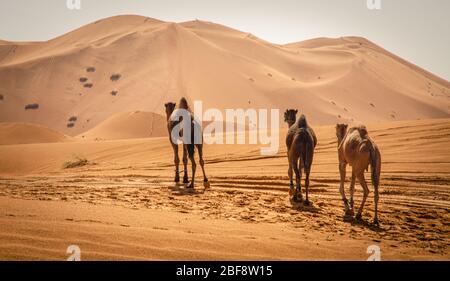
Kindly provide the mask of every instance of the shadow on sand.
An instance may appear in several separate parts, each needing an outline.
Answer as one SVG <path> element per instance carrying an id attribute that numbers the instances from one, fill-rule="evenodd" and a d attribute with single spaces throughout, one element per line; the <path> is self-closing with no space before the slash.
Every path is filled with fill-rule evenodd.
<path id="1" fill-rule="evenodd" d="M 343 217 L 343 221 L 347 223 L 349 223 L 353 226 L 357 226 L 371 230 L 371 231 L 380 232 L 384 231 L 384 229 L 378 225 L 374 224 L 368 220 L 364 219 L 365 218 L 360 219 L 356 219 L 354 216 L 348 215 L 344 215 Z"/>
<path id="2" fill-rule="evenodd" d="M 168 188 L 171 192 L 173 195 L 182 196 L 195 196 L 203 194 L 207 191 L 206 190 L 205 188 L 197 188 L 193 189 L 187 188 L 187 185 L 189 184 L 174 184 Z"/>
<path id="3" fill-rule="evenodd" d="M 290 197 L 290 202 L 293 210 L 296 210 L 302 212 L 319 213 L 321 209 L 315 206 L 313 202 L 310 202 L 309 205 L 305 205 L 304 202 L 296 202 L 291 198 Z"/>

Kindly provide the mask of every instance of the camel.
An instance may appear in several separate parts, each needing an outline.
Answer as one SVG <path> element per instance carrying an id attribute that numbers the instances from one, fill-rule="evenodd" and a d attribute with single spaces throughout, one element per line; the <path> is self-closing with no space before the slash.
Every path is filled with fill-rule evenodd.
<path id="1" fill-rule="evenodd" d="M 378 216 L 379 186 L 381 167 L 381 155 L 377 146 L 369 136 L 365 126 L 354 127 L 349 129 L 347 124 L 336 124 L 336 134 L 338 141 L 338 149 L 340 180 L 340 191 L 344 205 L 346 215 L 354 216 L 354 202 L 353 198 L 355 187 L 356 177 L 363 189 L 363 199 L 355 219 L 361 220 L 362 216 L 362 212 L 369 193 L 369 189 L 366 183 L 364 173 L 371 165 L 371 177 L 374 190 L 375 213 L 373 223 L 379 226 Z M 350 187 L 350 204 L 345 195 L 344 185 L 346 176 L 346 167 L 348 163 L 352 168 L 352 175 Z"/>
<path id="2" fill-rule="evenodd" d="M 284 114 L 284 120 L 288 125 L 288 129 L 289 129 L 294 125 L 297 120 L 296 115 L 297 117 L 298 110 L 290 109 L 288 109 Z M 314 139 L 314 148 L 317 144 L 317 138 L 313 129 L 309 127 L 308 127 L 310 132 L 312 135 Z"/>
<path id="3" fill-rule="evenodd" d="M 183 160 L 184 172 L 183 183 L 188 185 L 189 181 L 187 167 L 188 161 L 188 157 L 191 162 L 192 168 L 192 178 L 191 183 L 186 187 L 190 189 L 194 189 L 195 175 L 196 171 L 195 150 L 196 147 L 198 151 L 200 166 L 201 166 L 204 178 L 204 185 L 205 189 L 209 187 L 209 181 L 206 175 L 204 166 L 205 164 L 203 157 L 203 142 L 199 144 L 196 144 L 192 143 L 182 145 L 183 149 Z M 165 108 L 167 120 L 167 126 L 169 134 L 169 139 L 173 149 L 174 153 L 175 175 L 174 182 L 180 183 L 179 168 L 180 161 L 178 153 L 178 144 L 172 142 L 171 133 L 173 129 L 181 121 L 171 121 L 171 117 L 176 108 L 176 103 L 170 102 L 165 104 Z M 200 126 L 197 124 L 185 98 L 181 98 L 180 103 L 178 108 L 186 110 L 190 112 L 191 116 L 192 124 L 191 129 L 192 141 L 194 138 L 195 126 Z M 200 128 L 202 134 L 204 133 Z"/>
<path id="4" fill-rule="evenodd" d="M 289 164 L 288 174 L 290 181 L 290 193 L 294 202 L 302 202 L 303 198 L 301 188 L 301 171 L 303 166 L 306 175 L 305 182 L 306 196 L 306 200 L 304 201 L 304 205 L 310 205 L 309 196 L 309 178 L 313 160 L 314 150 L 317 144 L 317 140 L 314 131 L 308 126 L 305 115 L 303 115 L 294 123 L 291 122 L 296 119 L 297 110 L 288 110 L 285 114 L 285 121 L 290 125 L 286 138 L 287 153 Z M 296 188 L 294 192 L 293 176 L 293 172 L 295 172 L 296 178 Z"/>

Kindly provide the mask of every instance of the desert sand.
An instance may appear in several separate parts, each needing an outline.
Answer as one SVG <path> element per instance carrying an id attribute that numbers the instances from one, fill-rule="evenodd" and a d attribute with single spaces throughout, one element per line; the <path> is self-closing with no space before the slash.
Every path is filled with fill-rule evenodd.
<path id="1" fill-rule="evenodd" d="M 167 137 L 108 141 L 75 141 L 62 143 L 0 146 L 0 164 L 1 244 L 0 259 L 17 259 L 60 260 L 67 258 L 65 248 L 75 243 L 81 247 L 83 260 L 128 260 L 251 259 L 366 260 L 369 245 L 380 245 L 384 260 L 449 260 L 450 160 L 450 119 L 392 122 L 367 125 L 371 135 L 378 144 L 383 154 L 383 166 L 381 183 L 380 228 L 371 225 L 373 213 L 373 196 L 369 197 L 362 224 L 344 217 L 343 205 L 338 191 L 339 179 L 335 136 L 333 126 L 316 127 L 319 143 L 311 177 L 311 208 L 291 204 L 288 194 L 287 162 L 284 147 L 276 157 L 260 157 L 259 146 L 245 145 L 207 145 L 205 149 L 207 172 L 211 181 L 211 189 L 204 191 L 199 174 L 196 193 L 188 193 L 183 186 L 174 185 L 171 149 Z M 75 155 L 87 159 L 88 165 L 72 169 L 62 169 L 63 163 L 74 159 Z M 357 185 L 356 204 L 360 202 L 362 191 Z"/>
<path id="2" fill-rule="evenodd" d="M 118 16 L 98 21 L 46 42 L 0 42 L 0 212 L 0 260 L 65 260 L 67 246 L 78 245 L 84 260 L 367 260 L 367 248 L 372 245 L 380 246 L 382 260 L 449 260 L 450 253 L 450 83 L 392 54 L 366 39 L 357 37 L 321 38 L 284 45 L 271 44 L 250 34 L 213 23 L 200 21 L 171 23 L 138 16 Z M 204 108 L 278 108 L 282 112 L 288 108 L 295 108 L 306 114 L 318 137 L 318 143 L 311 175 L 310 206 L 291 203 L 288 193 L 289 186 L 285 142 L 286 123 L 278 133 L 281 148 L 277 155 L 261 157 L 259 145 L 205 145 L 206 172 L 211 182 L 211 189 L 204 190 L 200 170 L 195 192 L 188 192 L 185 187 L 174 183 L 173 153 L 169 143 L 163 104 L 184 96 L 190 101 L 201 100 Z M 337 144 L 334 125 L 338 123 L 365 124 L 382 153 L 379 217 L 380 227 L 373 226 L 373 192 L 369 197 L 361 222 L 344 216 L 344 208 L 338 191 L 339 183 Z M 362 188 L 356 185 L 356 207 L 361 202 Z"/>
<path id="3" fill-rule="evenodd" d="M 137 111 L 131 112 L 119 113 L 114 115 L 88 131 L 81 133 L 78 137 L 82 139 L 101 140 L 128 139 L 168 136 L 167 124 L 166 123 L 166 118 L 161 115 L 149 112 L 144 112 Z"/>

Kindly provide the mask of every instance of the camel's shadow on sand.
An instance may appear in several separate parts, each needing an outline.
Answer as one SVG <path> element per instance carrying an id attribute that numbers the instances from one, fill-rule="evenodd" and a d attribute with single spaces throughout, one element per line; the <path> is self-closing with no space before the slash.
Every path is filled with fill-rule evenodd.
<path id="1" fill-rule="evenodd" d="M 381 226 L 374 224 L 368 220 L 364 219 L 358 219 L 353 216 L 348 215 L 344 215 L 343 217 L 343 221 L 352 225 L 353 226 L 357 226 L 371 230 L 371 231 L 380 232 L 384 231 L 384 230 Z"/>
<path id="2" fill-rule="evenodd" d="M 201 195 L 205 193 L 207 189 L 205 188 L 201 188 L 193 189 L 187 188 L 187 184 L 175 184 L 170 186 L 169 186 L 168 190 L 169 189 L 173 195 L 182 196 L 196 196 Z"/>
<path id="3" fill-rule="evenodd" d="M 353 226 L 357 226 L 359 227 L 368 229 L 375 232 L 381 232 L 385 230 L 380 226 L 374 224 L 368 220 L 364 219 L 357 219 L 353 216 L 348 215 L 344 215 L 343 217 L 343 221 L 352 225 Z M 309 205 L 305 205 L 304 202 L 295 202 L 291 197 L 290 202 L 293 210 L 300 211 L 298 212 L 320 213 L 321 209 L 320 208 L 315 206 L 313 202 L 312 203 L 311 201 Z"/>
<path id="4" fill-rule="evenodd" d="M 295 202 L 291 197 L 290 202 L 293 210 L 294 210 L 302 212 L 317 213 L 319 213 L 321 209 L 315 206 L 313 202 L 311 202 L 307 205 L 304 204 L 304 202 Z"/>

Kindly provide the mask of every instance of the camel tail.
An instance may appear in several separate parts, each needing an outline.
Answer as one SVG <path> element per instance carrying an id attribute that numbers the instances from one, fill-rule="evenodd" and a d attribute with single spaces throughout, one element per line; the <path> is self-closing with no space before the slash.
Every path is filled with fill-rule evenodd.
<path id="1" fill-rule="evenodd" d="M 310 151 L 314 145 L 312 138 L 310 134 L 306 128 L 302 128 L 299 133 L 299 142 L 296 144 L 299 146 L 301 159 L 305 171 L 310 169 L 310 153 L 313 151 Z"/>
<path id="2" fill-rule="evenodd" d="M 372 183 L 375 188 L 378 188 L 380 180 L 381 166 L 381 158 L 380 153 L 376 145 L 372 144 L 370 148 L 370 157 L 371 173 Z"/>
<path id="3" fill-rule="evenodd" d="M 192 122 L 191 129 L 191 142 L 187 146 L 188 155 L 191 157 L 193 157 L 195 153 L 195 124 L 196 123 Z"/>

